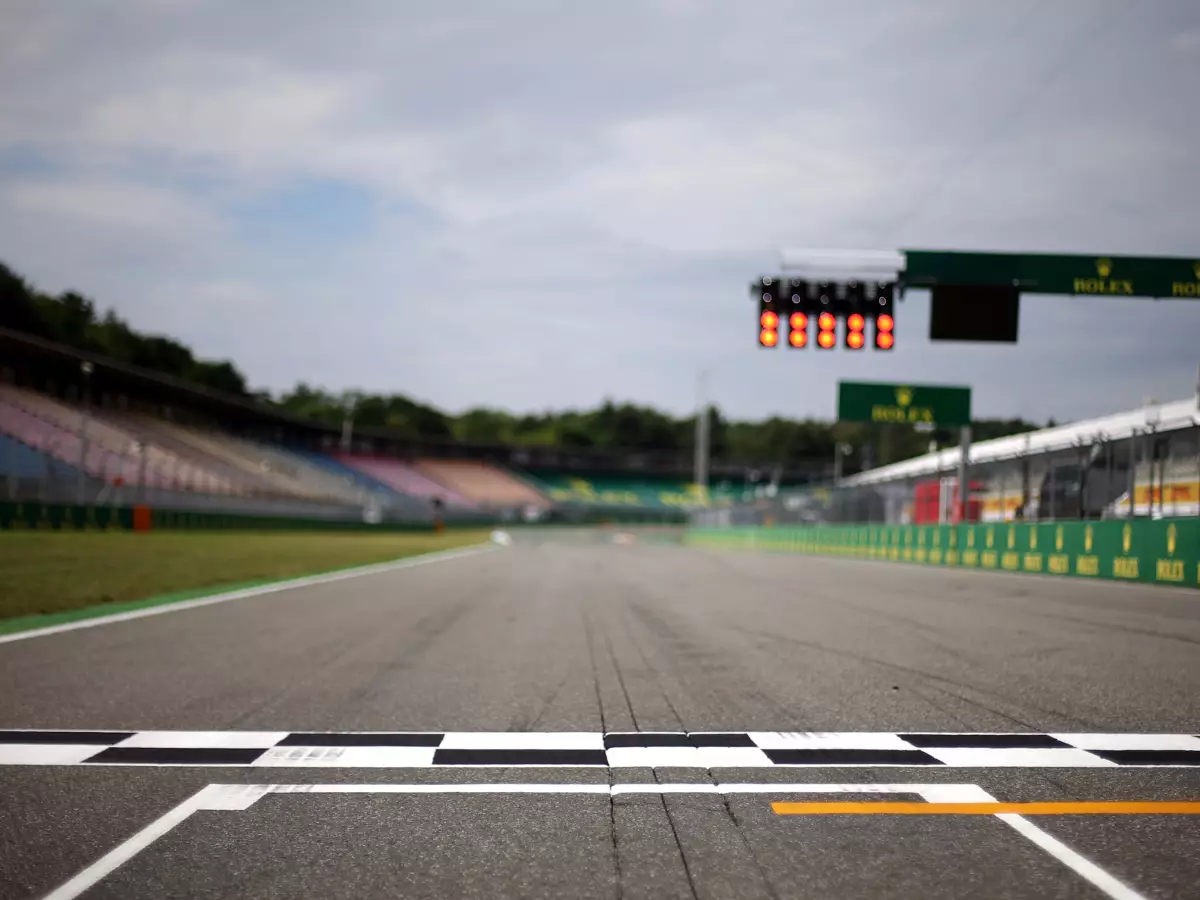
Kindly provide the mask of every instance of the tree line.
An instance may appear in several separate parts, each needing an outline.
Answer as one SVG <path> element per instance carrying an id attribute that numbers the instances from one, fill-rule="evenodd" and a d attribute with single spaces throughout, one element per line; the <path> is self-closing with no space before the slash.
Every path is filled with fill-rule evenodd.
<path id="1" fill-rule="evenodd" d="M 200 360 L 188 346 L 169 337 L 139 333 L 111 310 L 101 313 L 94 301 L 72 290 L 53 297 L 37 290 L 13 270 L 0 263 L 0 326 L 108 357 L 118 361 L 257 402 L 297 417 L 339 428 L 348 417 L 355 426 L 389 430 L 401 435 L 487 444 L 688 452 L 694 447 L 695 416 L 676 417 L 650 406 L 607 400 L 595 409 L 521 414 L 479 406 L 456 416 L 399 394 L 329 391 L 303 383 L 278 395 L 250 389 L 246 377 L 232 361 Z M 942 448 L 958 441 L 956 431 L 920 432 L 908 426 L 875 426 L 773 417 L 759 422 L 729 420 L 714 406 L 709 413 L 712 456 L 728 462 L 798 464 L 832 458 L 838 444 L 849 443 L 856 451 L 847 461 L 847 472 L 860 467 L 859 447 L 872 446 L 876 465 L 925 453 L 932 439 Z M 1040 426 L 1018 419 L 975 421 L 975 441 L 1032 430 Z"/>

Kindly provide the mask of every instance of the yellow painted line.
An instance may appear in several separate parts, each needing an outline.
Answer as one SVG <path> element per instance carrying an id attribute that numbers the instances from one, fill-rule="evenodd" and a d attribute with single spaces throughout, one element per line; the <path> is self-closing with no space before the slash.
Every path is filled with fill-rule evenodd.
<path id="1" fill-rule="evenodd" d="M 770 805 L 777 815 L 985 815 L 1007 814 L 1030 815 L 1132 814 L 1143 815 L 1163 814 L 1178 815 L 1200 815 L 1200 802 L 1108 801 L 1089 802 L 1038 802 L 1016 803 L 988 802 L 974 803 L 876 802 L 775 802 Z"/>

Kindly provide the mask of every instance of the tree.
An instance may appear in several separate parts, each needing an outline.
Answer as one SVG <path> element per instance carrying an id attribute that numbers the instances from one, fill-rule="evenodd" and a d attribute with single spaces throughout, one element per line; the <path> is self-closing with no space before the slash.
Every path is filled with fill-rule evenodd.
<path id="1" fill-rule="evenodd" d="M 265 391 L 250 392 L 244 374 L 230 361 L 198 360 L 191 348 L 171 337 L 141 334 L 110 310 L 100 315 L 93 300 L 71 290 L 55 298 L 37 292 L 17 273 L 0 263 L 0 325 L 45 338 L 227 393 L 252 399 L 303 419 L 339 429 L 348 410 L 359 427 L 383 429 L 405 436 L 486 444 L 542 445 L 575 448 L 684 453 L 694 448 L 695 416 L 678 418 L 655 408 L 607 398 L 595 409 L 516 414 L 480 406 L 454 416 L 401 394 L 374 394 L 358 390 L 336 393 L 302 382 L 275 398 Z M 835 444 L 842 441 L 857 449 L 868 443 L 878 448 L 877 460 L 880 464 L 922 454 L 932 436 L 942 446 L 952 446 L 958 441 L 958 429 L 921 433 L 904 426 L 881 426 L 772 418 L 762 422 L 729 421 L 716 407 L 709 408 L 710 453 L 713 459 L 754 466 L 832 462 Z M 980 420 L 972 424 L 975 441 L 1033 430 L 1037 426 L 1019 419 Z M 846 461 L 851 466 L 857 453 Z"/>

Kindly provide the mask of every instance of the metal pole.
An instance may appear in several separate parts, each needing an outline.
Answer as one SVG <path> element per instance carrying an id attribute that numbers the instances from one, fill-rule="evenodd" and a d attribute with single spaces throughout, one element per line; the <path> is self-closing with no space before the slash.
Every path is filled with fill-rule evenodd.
<path id="1" fill-rule="evenodd" d="M 1056 471 L 1053 451 L 1047 451 L 1047 483 L 1049 495 L 1048 520 L 1056 520 L 1058 515 L 1057 502 L 1057 484 Z"/>
<path id="2" fill-rule="evenodd" d="M 79 467 L 77 480 L 76 501 L 78 505 L 84 505 L 85 495 L 86 464 L 88 448 L 87 432 L 90 407 L 90 375 L 92 371 L 92 364 L 86 361 L 81 363 L 82 383 L 82 410 L 79 431 L 80 450 Z"/>
<path id="3" fill-rule="evenodd" d="M 1113 491 L 1114 469 L 1115 463 L 1113 443 L 1109 440 L 1107 436 L 1104 436 L 1105 471 L 1104 494 L 1104 505 L 1101 510 L 1102 517 L 1109 503 L 1109 498 L 1113 497 Z"/>
<path id="4" fill-rule="evenodd" d="M 697 385 L 698 401 L 695 430 L 694 465 L 694 482 L 700 489 L 706 489 L 708 484 L 709 422 L 709 413 L 707 395 L 707 382 L 708 374 L 707 370 L 702 370 L 699 375 Z"/>
<path id="5" fill-rule="evenodd" d="M 1128 512 L 1128 518 L 1133 519 L 1136 513 L 1136 483 L 1138 456 L 1137 446 L 1139 430 L 1134 427 L 1130 436 L 1129 465 L 1127 479 L 1127 488 L 1129 501 Z"/>
<path id="6" fill-rule="evenodd" d="M 970 494 L 969 479 L 969 455 L 972 436 L 971 425 L 963 425 L 960 432 L 960 454 L 958 478 L 958 499 L 957 522 L 966 522 L 969 512 L 969 498 Z"/>
<path id="7" fill-rule="evenodd" d="M 16 484 L 17 444 L 15 439 L 10 438 L 8 442 L 8 455 L 7 476 L 6 480 L 7 484 L 7 495 L 9 500 L 15 500 L 16 496 Z"/>
<path id="8" fill-rule="evenodd" d="M 138 485 L 137 494 L 139 503 L 146 503 L 147 487 L 148 447 L 146 441 L 138 441 L 139 454 Z"/>

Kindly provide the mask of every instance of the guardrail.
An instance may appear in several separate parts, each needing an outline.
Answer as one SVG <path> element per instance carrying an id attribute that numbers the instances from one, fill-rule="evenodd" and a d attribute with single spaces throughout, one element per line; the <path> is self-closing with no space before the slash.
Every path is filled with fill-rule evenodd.
<path id="1" fill-rule="evenodd" d="M 908 526 L 853 526 L 690 528 L 684 542 L 692 546 L 740 550 L 785 552 L 1071 577 L 1097 578 L 1200 588 L 1200 520 L 1193 518 L 1121 521 Z"/>

